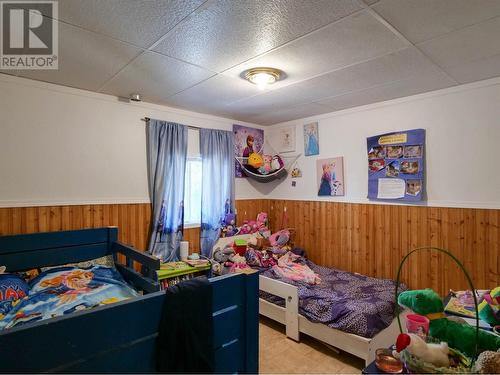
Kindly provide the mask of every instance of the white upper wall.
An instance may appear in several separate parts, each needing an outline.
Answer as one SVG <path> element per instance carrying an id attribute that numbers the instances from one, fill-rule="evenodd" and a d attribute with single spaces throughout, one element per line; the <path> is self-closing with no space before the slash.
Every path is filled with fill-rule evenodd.
<path id="1" fill-rule="evenodd" d="M 267 197 L 281 199 L 345 201 L 367 203 L 367 162 L 366 137 L 394 131 L 422 128 L 426 129 L 426 160 L 427 204 L 433 206 L 500 208 L 500 78 L 489 80 L 419 95 L 288 122 L 272 126 L 273 131 L 279 127 L 296 126 L 297 151 L 303 154 L 303 124 L 319 121 L 320 156 L 300 157 L 298 164 L 304 177 L 296 179 L 298 185 L 292 188 L 290 176 L 285 182 L 275 183 L 267 188 Z M 345 197 L 317 197 L 316 162 L 317 158 L 344 156 Z"/>
<path id="2" fill-rule="evenodd" d="M 134 203 L 149 202 L 147 182 L 145 124 L 140 118 L 149 117 L 196 126 L 232 130 L 232 124 L 242 122 L 145 103 L 130 103 L 120 101 L 115 97 L 0 74 L 0 207 L 46 205 L 105 203 Z M 246 179 L 236 179 L 236 195 L 239 199 L 260 197 L 260 193 Z"/>

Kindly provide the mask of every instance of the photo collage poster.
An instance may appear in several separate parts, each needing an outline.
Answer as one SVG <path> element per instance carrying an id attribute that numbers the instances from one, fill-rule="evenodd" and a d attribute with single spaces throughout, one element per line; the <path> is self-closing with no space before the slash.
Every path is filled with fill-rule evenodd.
<path id="1" fill-rule="evenodd" d="M 424 152 L 425 142 L 425 129 L 415 129 L 411 130 L 384 134 L 367 138 L 368 168 L 368 198 L 372 200 L 384 200 L 414 202 L 424 200 L 424 188 L 425 156 Z"/>

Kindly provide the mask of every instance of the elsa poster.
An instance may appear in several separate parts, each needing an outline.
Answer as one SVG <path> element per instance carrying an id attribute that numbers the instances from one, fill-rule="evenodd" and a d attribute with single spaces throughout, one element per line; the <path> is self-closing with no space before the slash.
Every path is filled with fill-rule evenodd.
<path id="1" fill-rule="evenodd" d="M 318 155 L 319 153 L 319 143 L 318 126 L 318 122 L 308 124 L 304 125 L 304 150 L 305 156 Z"/>

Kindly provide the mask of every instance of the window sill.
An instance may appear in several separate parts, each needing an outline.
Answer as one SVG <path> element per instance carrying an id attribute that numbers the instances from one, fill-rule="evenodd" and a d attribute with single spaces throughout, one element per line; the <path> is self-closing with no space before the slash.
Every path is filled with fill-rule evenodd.
<path id="1" fill-rule="evenodd" d="M 197 223 L 190 223 L 188 224 L 184 224 L 184 228 L 186 229 L 190 229 L 199 228 L 201 227 L 201 224 Z"/>

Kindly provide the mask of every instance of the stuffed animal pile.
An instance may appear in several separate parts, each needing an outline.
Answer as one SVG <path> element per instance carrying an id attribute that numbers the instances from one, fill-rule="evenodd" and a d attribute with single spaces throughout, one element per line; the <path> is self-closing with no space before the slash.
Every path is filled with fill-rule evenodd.
<path id="1" fill-rule="evenodd" d="M 253 172 L 258 173 L 262 175 L 266 175 L 274 172 L 280 169 L 285 165 L 282 159 L 279 155 L 270 155 L 266 154 L 262 155 L 258 153 L 253 153 L 249 155 L 247 163 L 247 167 L 251 167 Z"/>
<path id="2" fill-rule="evenodd" d="M 268 216 L 266 212 L 262 212 L 257 215 L 257 220 L 245 221 L 240 227 L 236 227 L 235 223 L 236 219 L 234 214 L 230 213 L 226 213 L 225 217 L 222 224 L 222 228 L 221 237 L 229 237 L 237 235 L 248 234 L 260 233 L 264 238 L 268 238 L 270 235 L 270 231 L 268 228 Z"/>
<path id="3" fill-rule="evenodd" d="M 440 340 L 447 343 L 450 347 L 458 350 L 469 357 L 474 357 L 476 348 L 475 346 L 476 338 L 476 328 L 467 324 L 463 324 L 454 320 L 448 319 L 444 313 L 443 303 L 439 295 L 431 289 L 426 289 L 422 290 L 415 290 L 402 292 L 398 298 L 398 303 L 402 306 L 406 307 L 418 314 L 425 316 L 430 320 L 429 329 L 429 336 Z M 478 353 L 485 351 L 497 351 L 500 347 L 500 336 L 479 329 L 478 344 Z"/>

